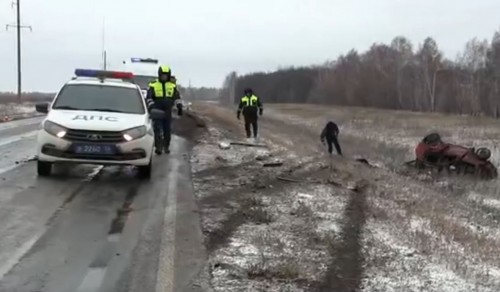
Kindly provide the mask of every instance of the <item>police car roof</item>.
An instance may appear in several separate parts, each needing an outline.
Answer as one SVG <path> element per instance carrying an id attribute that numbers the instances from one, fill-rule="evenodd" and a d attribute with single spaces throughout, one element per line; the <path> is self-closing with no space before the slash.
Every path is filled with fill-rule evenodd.
<path id="1" fill-rule="evenodd" d="M 91 77 L 77 77 L 65 83 L 68 85 L 90 85 L 111 86 L 129 88 L 133 89 L 137 89 L 137 85 L 136 84 L 129 81 L 125 81 L 121 79 L 107 78 L 102 79 Z"/>

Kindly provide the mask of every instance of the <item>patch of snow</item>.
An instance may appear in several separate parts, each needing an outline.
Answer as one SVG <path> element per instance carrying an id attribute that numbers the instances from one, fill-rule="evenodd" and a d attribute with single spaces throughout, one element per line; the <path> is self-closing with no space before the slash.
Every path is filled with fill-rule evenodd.
<path id="1" fill-rule="evenodd" d="M 471 192 L 467 195 L 467 199 L 477 204 L 483 205 L 487 207 L 496 209 L 500 211 L 500 200 L 485 197 L 485 196 L 478 193 L 472 192 Z"/>
<path id="2" fill-rule="evenodd" d="M 426 254 L 432 252 L 426 257 L 435 264 L 448 266 L 450 271 L 461 276 L 466 277 L 468 282 L 475 283 L 480 282 L 487 286 L 500 287 L 500 277 L 496 276 L 499 270 L 494 264 L 496 256 L 496 244 L 484 243 L 481 237 L 485 236 L 491 240 L 498 242 L 498 231 L 479 225 L 475 225 L 464 219 L 462 220 L 453 216 L 442 214 L 443 217 L 430 219 L 408 214 L 401 207 L 382 199 L 369 198 L 372 208 L 382 208 L 388 215 L 388 219 L 382 222 L 378 221 L 378 226 L 372 219 L 372 229 L 376 229 L 373 233 L 389 246 L 407 254 L 409 246 L 422 251 Z M 472 240 L 469 244 L 457 242 L 454 237 L 456 231 L 460 235 L 462 231 L 451 226 L 449 231 L 447 224 L 458 226 L 463 226 L 472 231 L 471 236 L 478 235 L 477 241 Z M 444 230 L 436 230 L 434 224 L 436 219 L 450 222 L 443 225 Z M 398 218 L 398 226 L 380 228 L 384 223 L 388 226 L 393 224 L 393 218 Z M 494 258 L 487 260 L 483 259 L 485 254 L 492 254 Z M 474 242 L 485 245 L 478 251 Z M 395 243 L 391 237 L 397 238 Z M 399 218 L 405 218 L 401 222 Z M 401 243 L 406 246 L 402 248 Z"/>
<path id="3" fill-rule="evenodd" d="M 298 193 L 297 196 L 301 198 L 309 199 L 313 199 L 313 196 L 308 194 L 302 193 Z"/>
<path id="4" fill-rule="evenodd" d="M 393 227 L 370 220 L 366 226 L 364 241 L 364 249 L 366 268 L 362 291 L 416 291 L 443 292 L 498 291 L 499 286 L 495 281 L 481 282 L 472 275 L 469 279 L 459 275 L 448 266 L 443 258 L 433 254 L 422 254 L 410 243 L 396 235 Z M 417 228 L 425 227 L 426 223 L 415 220 L 412 224 Z"/>

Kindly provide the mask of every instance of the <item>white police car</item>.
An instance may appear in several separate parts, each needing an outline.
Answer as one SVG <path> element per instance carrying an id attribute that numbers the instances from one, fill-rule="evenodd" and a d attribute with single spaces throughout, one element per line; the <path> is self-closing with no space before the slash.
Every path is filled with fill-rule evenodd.
<path id="1" fill-rule="evenodd" d="M 44 120 L 38 134 L 38 174 L 42 176 L 50 175 L 53 164 L 62 162 L 66 163 L 112 165 L 131 165 L 138 166 L 138 174 L 142 177 L 150 177 L 152 169 L 152 157 L 154 142 L 152 125 L 145 101 L 138 85 L 132 82 L 133 74 L 128 72 L 75 69 L 75 77 L 64 85 L 51 104 L 36 104 L 37 112 L 49 113 Z"/>

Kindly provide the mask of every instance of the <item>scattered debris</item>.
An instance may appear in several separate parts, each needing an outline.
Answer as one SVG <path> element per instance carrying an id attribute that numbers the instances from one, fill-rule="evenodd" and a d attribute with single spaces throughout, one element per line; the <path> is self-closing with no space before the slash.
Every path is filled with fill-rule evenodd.
<path id="1" fill-rule="evenodd" d="M 221 156 L 216 156 L 215 159 L 217 161 L 225 163 L 229 161 L 225 158 Z"/>
<path id="2" fill-rule="evenodd" d="M 266 154 L 257 156 L 255 159 L 258 161 L 263 161 L 269 159 L 271 156 L 272 158 L 272 155 L 268 153 Z"/>
<path id="3" fill-rule="evenodd" d="M 15 161 L 15 163 L 16 165 L 23 164 L 28 162 L 37 161 L 38 159 L 37 155 L 34 156 L 30 158 L 25 159 L 17 161 Z"/>
<path id="4" fill-rule="evenodd" d="M 368 183 L 364 180 L 350 181 L 345 184 L 343 184 L 331 178 L 329 178 L 326 182 L 337 187 L 343 188 L 351 191 L 358 192 L 362 192 L 367 187 Z"/>
<path id="5" fill-rule="evenodd" d="M 264 163 L 263 166 L 264 167 L 278 167 L 283 165 L 283 162 L 279 161 L 275 161 L 277 162 Z"/>
<path id="6" fill-rule="evenodd" d="M 261 144 L 256 144 L 241 142 L 233 142 L 229 143 L 232 145 L 245 146 L 250 147 L 254 147 L 267 148 L 267 145 Z"/>
<path id="7" fill-rule="evenodd" d="M 220 142 L 219 144 L 219 148 L 225 150 L 230 149 L 231 147 L 231 143 L 227 142 Z"/>
<path id="8" fill-rule="evenodd" d="M 300 183 L 304 181 L 302 180 L 291 178 L 289 178 L 280 176 L 276 178 L 278 179 L 278 180 L 291 182 Z"/>
<path id="9" fill-rule="evenodd" d="M 331 184 L 338 187 L 342 187 L 342 184 L 336 181 L 331 178 L 330 177 L 327 181 L 327 183 Z"/>
<path id="10" fill-rule="evenodd" d="M 356 161 L 367 165 L 371 167 L 376 167 L 374 166 L 367 161 L 367 159 L 363 158 L 358 158 L 354 160 L 356 160 Z"/>

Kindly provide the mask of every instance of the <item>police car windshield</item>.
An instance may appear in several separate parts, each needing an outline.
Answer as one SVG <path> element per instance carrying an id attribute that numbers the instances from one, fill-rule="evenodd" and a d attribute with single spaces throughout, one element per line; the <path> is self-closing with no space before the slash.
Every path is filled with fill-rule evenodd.
<path id="1" fill-rule="evenodd" d="M 133 79 L 136 84 L 138 84 L 141 89 L 148 89 L 149 85 L 150 82 L 155 80 L 156 78 L 156 77 L 141 75 L 134 75 L 134 77 Z"/>
<path id="2" fill-rule="evenodd" d="M 104 111 L 137 114 L 144 114 L 145 112 L 141 94 L 136 89 L 112 86 L 73 84 L 64 86 L 56 100 L 53 109 L 79 110 L 88 111 Z"/>

